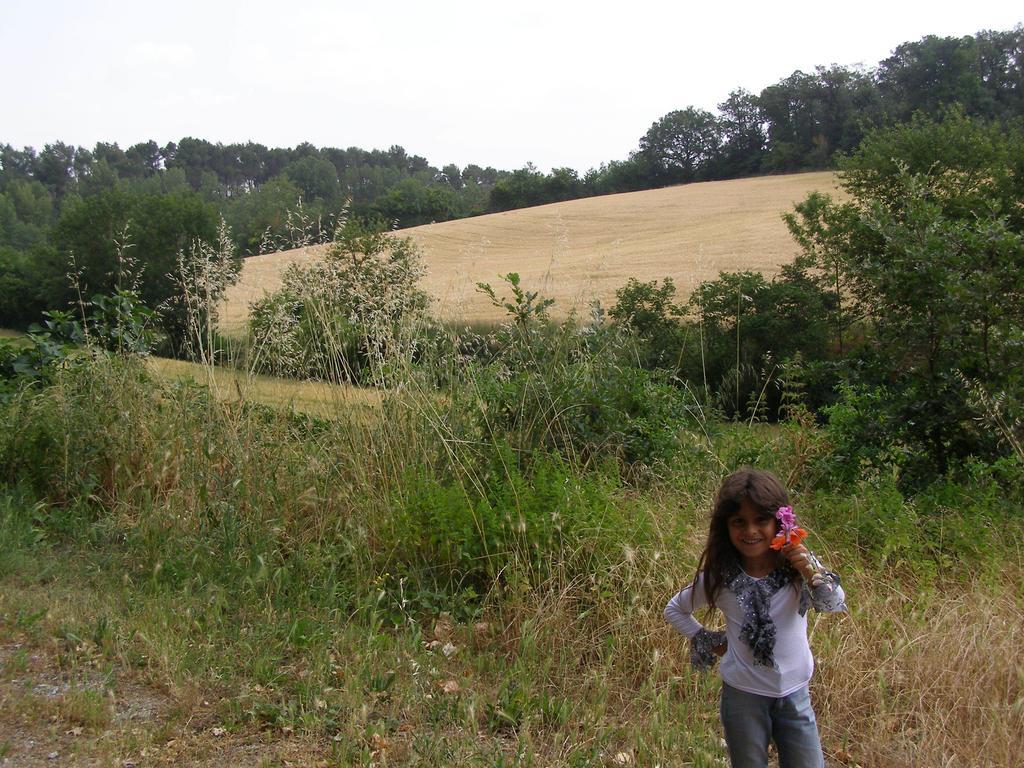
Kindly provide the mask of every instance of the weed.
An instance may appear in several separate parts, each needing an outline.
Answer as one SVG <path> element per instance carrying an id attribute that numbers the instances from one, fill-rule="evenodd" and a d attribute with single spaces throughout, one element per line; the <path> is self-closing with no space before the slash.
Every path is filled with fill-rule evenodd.
<path id="1" fill-rule="evenodd" d="M 980 753 L 1010 764 L 1019 728 L 1019 521 L 1014 512 L 1013 467 L 976 464 L 910 495 L 881 468 L 834 490 L 826 439 L 791 400 L 788 423 L 715 425 L 664 381 L 623 363 L 630 341 L 583 324 L 552 328 L 525 311 L 526 321 L 498 327 L 477 364 L 407 359 L 401 387 L 384 388 L 372 415 L 355 414 L 339 401 L 331 419 L 311 418 L 238 400 L 225 402 L 193 384 L 164 383 L 133 359 L 104 358 L 56 372 L 52 385 L 19 393 L 0 409 L 2 476 L 0 499 L 0 616 L 19 633 L 57 635 L 65 673 L 135 671 L 173 692 L 199 688 L 196 718 L 218 718 L 226 734 L 327 742 L 340 762 L 598 764 L 622 755 L 641 763 L 714 765 L 720 758 L 715 709 L 717 682 L 688 672 L 684 645 L 665 627 L 660 610 L 669 595 L 690 579 L 718 476 L 739 463 L 754 462 L 795 479 L 796 498 L 823 560 L 843 574 L 852 612 L 847 618 L 810 620 L 819 671 L 815 689 L 827 749 L 839 749 L 864 731 L 879 735 L 856 756 L 862 764 L 907 765 L 919 749 L 927 764 L 982 764 Z M 74 689 L 59 718 L 100 730 L 112 722 L 108 701 L 92 689 Z M 29 576 L 47 572 L 45 589 Z"/>

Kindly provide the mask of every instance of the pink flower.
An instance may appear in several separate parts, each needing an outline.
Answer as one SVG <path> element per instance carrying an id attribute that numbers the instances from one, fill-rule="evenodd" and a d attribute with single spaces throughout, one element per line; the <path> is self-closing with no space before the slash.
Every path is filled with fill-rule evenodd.
<path id="1" fill-rule="evenodd" d="M 789 531 L 796 527 L 796 519 L 791 506 L 785 506 L 778 509 L 775 516 L 779 520 L 782 531 Z"/>
<path id="2" fill-rule="evenodd" d="M 807 532 L 796 524 L 796 519 L 791 507 L 787 506 L 778 509 L 775 515 L 780 524 L 780 529 L 772 541 L 771 544 L 772 549 L 781 550 L 784 545 L 791 544 L 798 544 L 807 536 Z"/>

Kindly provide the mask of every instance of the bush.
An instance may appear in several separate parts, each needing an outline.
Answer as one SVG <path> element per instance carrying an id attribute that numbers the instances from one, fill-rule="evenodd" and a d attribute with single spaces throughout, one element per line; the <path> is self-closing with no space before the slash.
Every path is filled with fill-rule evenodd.
<path id="1" fill-rule="evenodd" d="M 1024 227 L 1019 202 L 1024 183 L 1020 158 L 1024 135 L 1017 126 L 1006 129 L 973 120 L 954 110 L 939 120 L 917 118 L 909 125 L 874 131 L 842 166 L 844 186 L 854 199 L 841 204 L 816 195 L 800 205 L 787 222 L 805 252 L 800 263 L 817 268 L 823 287 L 848 303 L 837 323 L 842 329 L 858 316 L 867 335 L 856 355 L 843 405 L 832 410 L 836 440 L 844 458 L 866 459 L 871 466 L 893 458 L 906 488 L 919 488 L 978 457 L 990 462 L 1009 452 L 992 431 L 978 428 L 971 390 L 976 386 L 987 392 L 1014 393 L 1022 361 L 1024 317 Z"/>
<path id="2" fill-rule="evenodd" d="M 33 326 L 28 334 L 16 342 L 0 341 L 0 402 L 8 400 L 24 387 L 37 383 L 51 383 L 59 368 L 72 364 L 78 347 L 86 342 L 85 328 L 67 312 L 55 312 L 45 313 L 44 327 Z"/>
<path id="3" fill-rule="evenodd" d="M 338 232 L 325 260 L 306 267 L 294 265 L 285 273 L 282 289 L 254 305 L 251 314 L 252 348 L 251 359 L 254 370 L 276 374 L 365 383 L 384 383 L 395 360 L 410 360 L 415 345 L 407 330 L 423 318 L 429 299 L 417 285 L 424 271 L 419 253 L 410 238 L 399 238 L 351 219 Z"/>
<path id="4" fill-rule="evenodd" d="M 634 464 L 650 467 L 669 460 L 678 448 L 680 431 L 694 426 L 694 417 L 686 394 L 667 382 L 663 375 L 607 360 L 566 362 L 552 366 L 539 375 L 535 372 L 512 373 L 497 364 L 476 370 L 475 390 L 481 431 L 510 440 L 521 451 L 554 450 L 585 465 L 609 457 L 619 460 L 628 471 Z"/>
<path id="5" fill-rule="evenodd" d="M 252 344 L 248 355 L 252 371 L 279 376 L 337 381 L 359 381 L 368 360 L 359 331 L 332 307 L 313 297 L 305 297 L 283 289 L 260 300 L 252 306 L 250 320 Z"/>
<path id="6" fill-rule="evenodd" d="M 682 375 L 692 382 L 708 382 L 716 405 L 727 415 L 739 418 L 762 417 L 777 420 L 782 402 L 782 387 L 779 379 L 780 367 L 799 355 L 802 363 L 811 365 L 829 358 L 831 335 L 826 322 L 832 303 L 831 297 L 811 279 L 801 267 L 789 265 L 771 282 L 757 272 L 721 273 L 717 280 L 704 282 L 693 293 L 689 302 L 698 326 L 689 335 L 700 339 L 683 354 Z M 822 404 L 818 398 L 825 396 L 820 387 L 808 388 L 808 404 L 813 408 Z"/>
<path id="7" fill-rule="evenodd" d="M 638 369 L 633 338 L 614 327 L 605 327 L 598 316 L 590 326 L 570 320 L 558 326 L 546 314 L 551 302 L 521 288 L 517 274 L 504 276 L 514 295 L 509 299 L 498 297 L 490 286 L 481 286 L 495 305 L 506 309 L 510 322 L 493 333 L 484 348 L 495 350 L 488 364 L 472 366 L 467 385 L 457 390 L 460 408 L 476 415 L 476 434 L 509 442 L 525 456 L 534 451 L 556 451 L 582 464 L 615 457 L 625 468 L 654 465 L 669 460 L 679 445 L 680 431 L 693 426 L 692 399 L 669 382 L 667 373 Z"/>
<path id="8" fill-rule="evenodd" d="M 1019 495 L 1021 468 L 971 463 L 956 478 L 946 477 L 933 481 L 911 495 L 901 490 L 898 478 L 893 472 L 878 472 L 843 488 L 840 492 L 819 488 L 806 503 L 813 510 L 814 528 L 838 546 L 850 547 L 858 553 L 858 560 L 879 568 L 886 567 L 912 573 L 923 579 L 979 576 L 983 570 L 997 577 L 1002 568 L 1016 556 L 1017 532 L 1022 522 L 1018 505 L 1009 502 Z"/>
<path id="9" fill-rule="evenodd" d="M 660 287 L 657 280 L 643 283 L 631 277 L 626 285 L 616 291 L 616 305 L 609 310 L 608 315 L 613 324 L 636 335 L 638 350 L 637 359 L 640 366 L 647 369 L 659 368 L 671 371 L 678 370 L 686 333 L 681 321 L 685 312 L 675 301 L 676 290 L 672 278 L 665 278 Z"/>
<path id="10" fill-rule="evenodd" d="M 395 500 L 396 511 L 382 539 L 391 543 L 388 567 L 412 575 L 415 580 L 448 591 L 471 589 L 484 595 L 495 582 L 526 578 L 535 586 L 554 576 L 570 580 L 600 572 L 621 559 L 623 546 L 638 546 L 648 534 L 645 518 L 638 515 L 616 494 L 617 480 L 599 472 L 580 474 L 558 454 L 535 454 L 525 469 L 512 447 L 499 443 L 487 465 L 458 479 L 413 476 Z"/>

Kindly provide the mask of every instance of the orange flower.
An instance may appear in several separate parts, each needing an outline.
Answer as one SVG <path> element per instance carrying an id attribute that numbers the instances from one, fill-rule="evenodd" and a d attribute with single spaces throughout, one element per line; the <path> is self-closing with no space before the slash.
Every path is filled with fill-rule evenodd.
<path id="1" fill-rule="evenodd" d="M 770 545 L 773 550 L 781 550 L 786 544 L 799 544 L 802 540 L 808 536 L 807 531 L 799 527 L 795 527 L 787 532 L 781 531 L 774 537 Z"/>

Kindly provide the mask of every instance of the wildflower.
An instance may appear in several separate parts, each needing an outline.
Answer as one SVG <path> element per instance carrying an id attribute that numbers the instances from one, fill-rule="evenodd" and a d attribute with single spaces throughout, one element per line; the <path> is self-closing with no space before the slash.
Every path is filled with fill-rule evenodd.
<path id="1" fill-rule="evenodd" d="M 770 546 L 775 550 L 780 550 L 788 544 L 798 544 L 808 535 L 806 531 L 797 525 L 795 515 L 791 507 L 785 506 L 778 509 L 775 516 L 779 523 L 780 527 L 779 531 L 773 539 Z"/>

